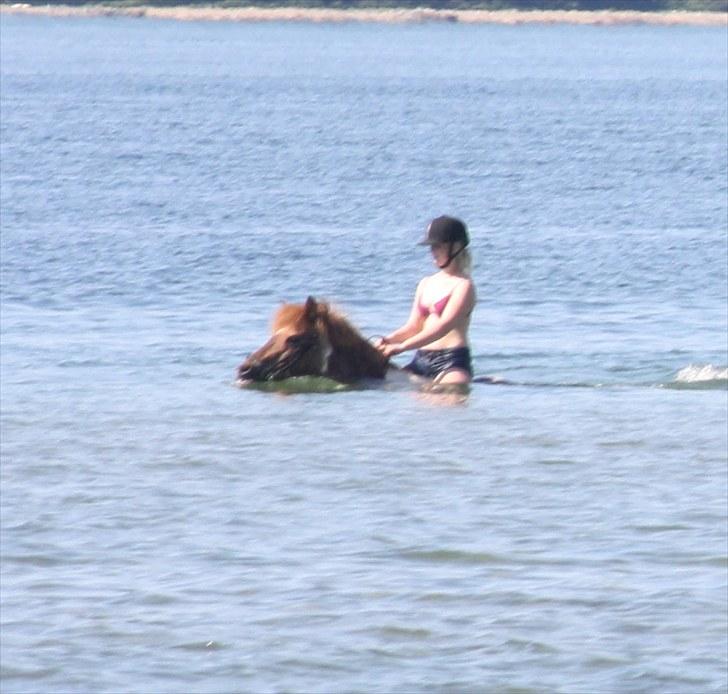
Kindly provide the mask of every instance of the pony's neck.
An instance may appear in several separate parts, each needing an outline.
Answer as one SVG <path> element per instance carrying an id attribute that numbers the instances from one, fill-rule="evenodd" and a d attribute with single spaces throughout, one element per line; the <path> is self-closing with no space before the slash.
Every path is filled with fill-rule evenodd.
<path id="1" fill-rule="evenodd" d="M 365 378 L 383 378 L 387 369 L 387 360 L 342 317 L 329 312 L 324 322 L 328 340 L 331 347 L 331 353 L 328 360 L 327 371 L 326 375 L 332 379 L 345 382 Z"/>

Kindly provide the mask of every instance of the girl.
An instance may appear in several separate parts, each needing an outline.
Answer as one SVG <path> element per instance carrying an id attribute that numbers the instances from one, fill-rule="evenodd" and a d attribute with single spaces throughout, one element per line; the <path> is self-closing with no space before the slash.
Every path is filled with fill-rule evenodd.
<path id="1" fill-rule="evenodd" d="M 472 377 L 471 357 L 468 341 L 470 317 L 476 302 L 476 291 L 470 275 L 471 260 L 467 247 L 469 240 L 465 224 L 457 218 L 442 215 L 430 222 L 426 237 L 419 245 L 429 245 L 438 272 L 419 281 L 409 318 L 403 326 L 381 339 L 377 346 L 385 356 L 390 357 L 413 349 L 417 350 L 413 360 L 404 368 L 417 375 L 432 378 L 436 384 L 468 384 Z"/>

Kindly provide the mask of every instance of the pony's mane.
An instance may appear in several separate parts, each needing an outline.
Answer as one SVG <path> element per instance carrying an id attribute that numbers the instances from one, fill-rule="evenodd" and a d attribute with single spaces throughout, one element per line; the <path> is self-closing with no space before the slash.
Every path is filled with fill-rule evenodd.
<path id="1" fill-rule="evenodd" d="M 315 316 L 308 316 L 306 305 L 284 303 L 275 313 L 272 323 L 272 329 L 301 327 L 309 322 L 310 318 L 314 318 L 314 327 L 322 336 L 342 347 L 354 346 L 364 339 L 357 329 L 352 326 L 346 317 L 329 303 L 324 301 L 317 301 L 315 307 Z"/>
<path id="2" fill-rule="evenodd" d="M 319 301 L 316 324 L 317 330 L 327 338 L 332 350 L 329 361 L 330 369 L 340 377 L 347 379 L 362 377 L 373 372 L 383 376 L 387 368 L 388 361 L 341 313 L 327 302 Z"/>
<path id="3" fill-rule="evenodd" d="M 358 346 L 363 341 L 367 341 L 361 334 L 338 309 L 334 308 L 330 303 L 321 301 L 317 304 L 319 308 L 317 325 L 319 321 L 325 324 L 327 335 L 332 344 L 340 347 L 349 348 Z"/>

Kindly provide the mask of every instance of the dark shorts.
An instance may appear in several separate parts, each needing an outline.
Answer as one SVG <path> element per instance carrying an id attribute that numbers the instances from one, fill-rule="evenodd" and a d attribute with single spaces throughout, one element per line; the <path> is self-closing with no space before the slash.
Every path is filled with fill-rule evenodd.
<path id="1" fill-rule="evenodd" d="M 411 363 L 403 368 L 408 371 L 417 375 L 432 378 L 452 369 L 462 369 L 472 376 L 471 354 L 468 346 L 449 349 L 435 350 L 417 350 Z"/>

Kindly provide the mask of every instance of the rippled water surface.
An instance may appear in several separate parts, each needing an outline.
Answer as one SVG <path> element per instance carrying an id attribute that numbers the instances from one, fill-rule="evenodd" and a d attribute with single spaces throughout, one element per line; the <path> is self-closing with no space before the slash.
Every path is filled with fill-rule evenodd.
<path id="1" fill-rule="evenodd" d="M 727 438 L 726 46 L 724 29 L 665 27 L 233 24 L 3 17 L 1 29 L 2 375 L 1 671 L 3 692 L 266 692 L 283 691 L 724 692 L 727 685 Z M 429 218 L 444 212 L 461 215 L 470 226 L 480 300 L 471 332 L 476 373 L 502 377 L 509 385 L 475 385 L 465 400 L 424 394 L 406 385 L 339 391 L 302 384 L 275 393 L 231 386 L 235 365 L 266 339 L 269 317 L 279 301 L 327 296 L 367 335 L 390 331 L 405 319 L 415 284 L 431 263 L 415 243 Z"/>

